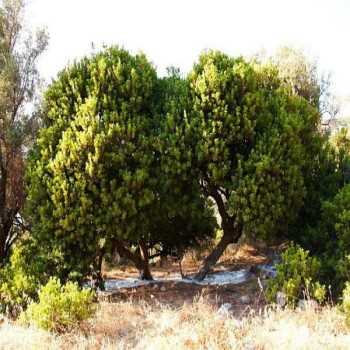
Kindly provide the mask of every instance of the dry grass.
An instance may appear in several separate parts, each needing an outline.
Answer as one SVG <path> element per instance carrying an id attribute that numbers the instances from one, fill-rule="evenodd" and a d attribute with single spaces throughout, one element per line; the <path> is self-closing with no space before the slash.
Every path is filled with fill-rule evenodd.
<path id="1" fill-rule="evenodd" d="M 29 328 L 24 328 L 5 322 L 0 328 L 0 349 L 150 349 L 209 349 L 214 350 L 239 349 L 350 349 L 350 335 L 345 323 L 344 316 L 334 307 L 325 307 L 320 310 L 316 310 L 310 307 L 303 311 L 297 310 L 288 310 L 267 309 L 257 314 L 247 312 L 241 320 L 236 319 L 234 315 L 218 313 L 216 306 L 201 298 L 192 304 L 187 304 L 177 309 L 162 305 L 151 305 L 129 301 L 112 304 L 101 303 L 95 318 L 82 326 L 79 332 L 59 336 Z"/>

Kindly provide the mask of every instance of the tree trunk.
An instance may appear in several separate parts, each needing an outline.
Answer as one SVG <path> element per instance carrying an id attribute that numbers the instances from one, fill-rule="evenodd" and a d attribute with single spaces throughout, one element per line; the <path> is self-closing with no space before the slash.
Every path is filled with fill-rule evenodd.
<path id="1" fill-rule="evenodd" d="M 160 258 L 159 263 L 159 267 L 163 268 L 166 267 L 167 267 L 168 263 L 168 259 L 166 255 L 161 255 Z"/>
<path id="2" fill-rule="evenodd" d="M 103 258 L 105 254 L 105 249 L 102 249 L 97 259 L 96 269 L 93 275 L 94 285 L 94 287 L 99 289 L 101 290 L 105 290 L 105 285 L 104 280 L 102 274 L 102 266 Z"/>
<path id="3" fill-rule="evenodd" d="M 11 226 L 12 221 L 10 217 L 10 219 L 5 216 L 5 214 L 1 213 L 0 222 L 1 220 L 0 227 L 0 266 L 6 263 L 7 259 L 8 259 L 9 251 L 10 246 L 9 241 L 11 238 L 10 233 L 11 235 L 12 224 Z"/>
<path id="4" fill-rule="evenodd" d="M 210 254 L 206 257 L 201 266 L 198 272 L 195 276 L 195 280 L 202 281 L 207 274 L 214 266 L 225 250 L 227 246 L 231 243 L 236 243 L 242 235 L 242 227 L 235 224 L 235 218 L 229 215 L 226 208 L 225 201 L 227 201 L 227 197 L 224 196 L 227 194 L 222 194 L 219 188 L 211 185 L 207 179 L 205 187 L 203 187 L 205 194 L 213 198 L 217 206 L 218 211 L 221 217 L 221 227 L 223 231 L 223 235 L 220 241 Z"/>
<path id="5" fill-rule="evenodd" d="M 236 243 L 242 235 L 240 231 L 235 234 L 232 231 L 232 229 L 224 229 L 224 233 L 220 241 L 210 254 L 206 257 L 201 266 L 198 272 L 194 278 L 199 281 L 202 281 L 208 273 L 215 265 L 225 250 L 227 246 L 231 243 Z"/>
<path id="6" fill-rule="evenodd" d="M 0 264 L 4 264 L 6 257 L 6 243 L 8 235 L 6 221 L 7 221 L 6 214 L 6 184 L 7 176 L 6 171 L 2 163 L 1 144 L 0 146 Z"/>
<path id="7" fill-rule="evenodd" d="M 5 244 L 6 246 L 6 234 L 4 233 L 2 228 L 0 224 L 0 267 L 5 263 L 6 257 L 6 249 Z"/>
<path id="8" fill-rule="evenodd" d="M 141 250 L 142 248 L 143 259 L 140 253 L 139 247 L 135 253 L 133 253 L 128 249 L 124 246 L 123 242 L 119 240 L 115 240 L 114 243 L 117 251 L 119 255 L 128 259 L 133 262 L 137 269 L 139 270 L 140 274 L 140 278 L 144 280 L 153 280 L 153 278 L 150 270 L 149 263 L 148 252 L 145 245 L 143 243 L 143 249 L 140 245 Z"/>
<path id="9" fill-rule="evenodd" d="M 140 273 L 140 278 L 143 280 L 153 280 L 153 278 L 151 274 L 149 263 L 149 256 L 147 247 L 145 243 L 146 242 L 141 241 L 140 244 L 141 249 L 143 257 L 142 264 L 142 270 L 139 269 Z"/>
<path id="10" fill-rule="evenodd" d="M 142 263 L 142 265 L 138 267 L 138 268 L 140 272 L 140 279 L 145 280 L 153 280 L 153 278 L 150 269 L 148 259 L 147 261 L 143 260 Z"/>
<path id="11" fill-rule="evenodd" d="M 183 258 L 179 259 L 179 266 L 180 274 L 182 279 L 186 278 L 186 277 L 183 272 L 182 265 L 182 259 Z"/>

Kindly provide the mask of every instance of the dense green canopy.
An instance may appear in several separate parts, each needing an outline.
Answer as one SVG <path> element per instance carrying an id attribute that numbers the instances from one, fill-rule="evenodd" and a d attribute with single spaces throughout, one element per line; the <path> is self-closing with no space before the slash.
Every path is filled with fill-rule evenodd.
<path id="1" fill-rule="evenodd" d="M 194 181 L 194 186 L 200 186 L 203 194 L 216 202 L 221 219 L 224 236 L 207 260 L 197 278 L 202 278 L 217 260 L 227 245 L 238 240 L 242 234 L 271 238 L 282 234 L 296 217 L 303 203 L 305 191 L 303 173 L 307 160 L 307 149 L 316 134 L 319 121 L 319 113 L 304 99 L 295 95 L 280 83 L 277 69 L 272 66 L 250 63 L 241 58 L 232 58 L 220 52 L 210 51 L 201 55 L 199 61 L 194 67 L 188 78 L 189 92 L 189 108 L 185 114 L 175 113 L 168 115 L 167 121 L 169 138 L 169 172 L 175 175 L 187 173 Z"/>
<path id="2" fill-rule="evenodd" d="M 320 114 L 306 99 L 297 95 L 280 80 L 278 69 L 272 64 L 263 64 L 230 57 L 220 52 L 212 51 L 202 54 L 187 78 L 183 79 L 175 68 L 171 68 L 167 77 L 158 80 L 155 70 L 142 54 L 134 56 L 119 48 L 111 48 L 84 59 L 63 71 L 46 92 L 42 130 L 35 150 L 28 178 L 30 182 L 29 209 L 38 236 L 59 247 L 69 261 L 68 266 L 79 265 L 79 270 L 87 272 L 94 264 L 97 271 L 104 253 L 113 247 L 133 260 L 140 270 L 151 249 L 157 247 L 158 251 L 169 251 L 171 247 L 181 251 L 205 238 L 212 236 L 214 231 L 212 203 L 216 204 L 224 237 L 208 257 L 197 277 L 202 278 L 215 263 L 229 243 L 237 242 L 243 234 L 268 239 L 287 236 L 288 230 L 300 215 L 308 189 L 306 175 L 313 173 L 315 166 L 313 158 L 322 145 L 318 130 Z M 133 249 L 136 245 L 140 246 L 142 253 Z M 146 278 L 151 278 L 150 272 L 145 271 Z"/>
<path id="3" fill-rule="evenodd" d="M 211 210 L 199 193 L 184 185 L 173 191 L 162 173 L 162 145 L 159 137 L 161 112 L 169 107 L 156 100 L 168 84 L 164 81 L 158 81 L 155 71 L 144 55 L 133 56 L 120 48 L 110 48 L 90 58 L 86 58 L 63 71 L 45 93 L 44 126 L 40 134 L 28 177 L 30 184 L 28 211 L 32 214 L 34 233 L 50 244 L 58 245 L 64 254 L 69 266 L 85 273 L 94 265 L 93 270 L 98 270 L 104 253 L 114 247 L 123 255 L 133 259 L 138 268 L 142 269 L 143 260 L 148 260 L 148 250 L 157 244 L 159 249 L 168 249 L 169 245 L 183 249 L 189 244 L 197 243 L 195 235 L 213 235 L 214 223 Z M 141 246 L 142 254 L 133 251 L 132 245 Z M 181 204 L 186 202 L 194 211 L 187 211 L 188 207 Z M 151 278 L 147 267 L 146 278 Z M 168 102 L 172 99 L 169 89 Z M 176 226 L 179 232 L 173 232 Z"/>

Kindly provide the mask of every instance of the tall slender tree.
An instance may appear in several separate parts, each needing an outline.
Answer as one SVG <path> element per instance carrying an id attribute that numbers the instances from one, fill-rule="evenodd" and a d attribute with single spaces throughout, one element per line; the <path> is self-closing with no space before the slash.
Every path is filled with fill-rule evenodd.
<path id="1" fill-rule="evenodd" d="M 36 131 L 37 122 L 35 114 L 28 112 L 27 104 L 33 104 L 37 96 L 38 86 L 40 81 L 37 66 L 38 58 L 45 49 L 48 42 L 48 36 L 44 30 L 37 31 L 35 35 L 26 35 L 23 18 L 24 4 L 23 0 L 5 0 L 1 2 L 0 13 L 0 264 L 4 263 L 8 257 L 9 251 L 21 231 L 22 222 L 20 214 L 24 201 L 24 172 L 25 154 L 32 141 Z"/>

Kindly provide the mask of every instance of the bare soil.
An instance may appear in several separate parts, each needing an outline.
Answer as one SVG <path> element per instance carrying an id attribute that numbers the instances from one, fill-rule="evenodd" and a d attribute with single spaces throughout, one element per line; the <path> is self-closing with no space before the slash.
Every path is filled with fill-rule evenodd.
<path id="1" fill-rule="evenodd" d="M 164 304 L 175 308 L 183 306 L 185 304 L 191 304 L 203 295 L 211 304 L 220 305 L 224 303 L 230 303 L 233 309 L 233 313 L 238 317 L 242 317 L 247 312 L 252 310 L 257 310 L 265 306 L 265 299 L 264 294 L 259 285 L 257 274 L 253 274 L 246 282 L 238 284 L 212 285 L 207 286 L 199 285 L 178 281 L 158 281 L 151 284 L 144 285 L 133 288 L 124 288 L 113 291 L 99 293 L 99 299 L 104 301 L 115 302 L 130 300 L 137 302 L 143 301 L 152 304 Z M 220 271 L 232 271 L 250 268 L 256 265 L 265 263 L 269 261 L 268 255 L 263 253 L 252 246 L 244 244 L 238 248 L 234 247 L 230 247 L 222 257 L 216 266 L 213 272 Z M 129 278 L 138 278 L 138 272 L 133 266 L 119 266 L 111 269 L 104 267 L 104 278 L 111 278 L 122 279 Z M 175 263 L 170 263 L 165 267 L 159 267 L 159 263 L 152 266 L 152 273 L 155 280 L 163 278 L 170 278 L 173 276 L 179 276 L 179 266 Z M 184 273 L 188 276 L 193 275 L 198 269 L 200 262 L 190 254 L 183 259 L 182 265 Z"/>

